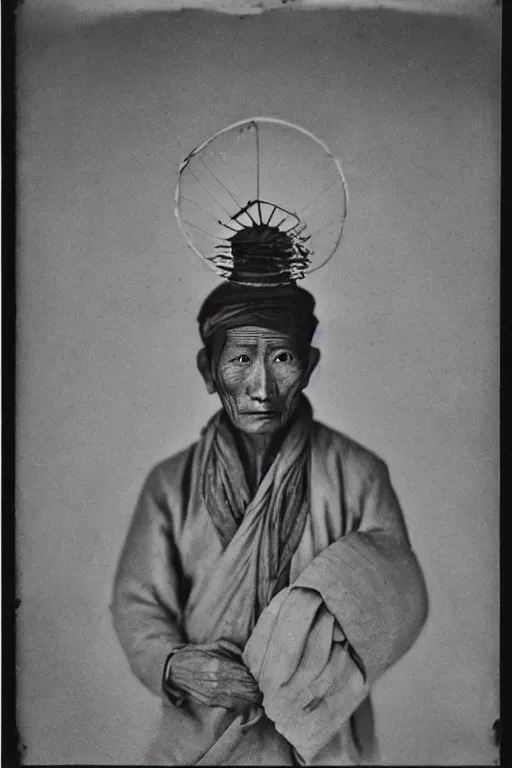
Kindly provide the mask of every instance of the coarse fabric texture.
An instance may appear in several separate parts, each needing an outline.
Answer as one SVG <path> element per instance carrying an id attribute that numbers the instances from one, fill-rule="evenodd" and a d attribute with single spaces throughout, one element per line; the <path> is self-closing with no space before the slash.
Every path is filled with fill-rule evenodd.
<path id="1" fill-rule="evenodd" d="M 216 332 L 249 325 L 269 328 L 296 338 L 306 344 L 310 343 L 318 323 L 314 314 L 315 302 L 314 297 L 308 291 L 293 284 L 278 286 L 254 287 L 226 282 L 214 289 L 205 300 L 198 315 L 199 329 L 203 343 L 207 344 Z"/>
<path id="2" fill-rule="evenodd" d="M 290 562 L 302 536 L 309 508 L 309 474 L 312 415 L 311 406 L 305 397 L 301 397 L 278 453 L 262 480 L 252 501 L 243 465 L 236 447 L 235 439 L 224 411 L 217 413 L 207 426 L 203 436 L 205 463 L 203 469 L 203 499 L 225 550 L 235 535 L 244 517 L 255 520 L 253 557 L 255 562 L 247 561 L 247 569 L 253 569 L 257 590 L 254 600 L 247 592 L 247 597 L 254 604 L 255 620 L 278 591 L 288 584 Z"/>
<path id="3" fill-rule="evenodd" d="M 306 765 L 312 764 L 316 756 L 326 753 L 326 765 L 343 758 L 343 750 L 335 743 L 340 731 L 367 696 L 369 690 L 363 670 L 357 666 L 351 656 L 347 640 L 336 619 L 327 609 L 321 595 L 315 590 L 291 587 L 283 590 L 272 602 L 249 639 L 244 652 L 244 660 L 256 679 L 263 694 L 263 705 L 266 715 L 274 724 L 277 730 L 294 748 L 298 761 Z M 363 751 L 358 755 L 351 739 L 344 745 L 356 762 L 358 757 L 373 758 L 375 745 L 370 731 L 370 740 L 363 745 Z M 331 745 L 331 754 L 325 749 Z"/>
<path id="4" fill-rule="evenodd" d="M 261 614 L 255 626 L 254 599 L 257 589 L 257 567 L 253 551 L 259 530 L 257 516 L 246 513 L 230 543 L 224 549 L 203 497 L 203 470 L 206 458 L 204 439 L 157 466 L 146 478 L 119 561 L 111 606 L 116 631 L 135 675 L 162 700 L 162 720 L 148 757 L 148 764 L 175 765 L 292 765 L 305 760 L 311 765 L 368 763 L 373 747 L 370 704 L 361 687 L 369 685 L 411 645 L 426 617 L 426 594 L 422 576 L 410 546 L 403 516 L 383 461 L 345 436 L 313 421 L 310 435 L 309 508 L 303 534 L 291 560 L 289 572 L 291 592 L 279 592 Z M 330 709 L 328 730 L 319 735 L 316 746 L 333 732 L 335 736 L 314 755 L 302 752 L 278 728 L 288 728 L 279 712 L 285 691 L 278 689 L 280 663 L 262 666 L 262 693 L 268 697 L 269 709 L 261 716 L 256 706 L 241 713 L 187 699 L 179 707 L 172 704 L 161 688 L 164 666 L 170 651 L 187 643 L 203 644 L 225 639 L 250 654 L 256 672 L 259 659 L 277 643 L 285 625 L 272 619 L 281 600 L 295 599 L 300 588 L 319 594 L 318 612 L 309 604 L 300 615 L 294 610 L 294 634 L 306 643 L 318 628 L 323 639 L 323 657 L 304 656 L 290 678 L 297 690 L 305 685 L 302 701 L 306 700 L 307 677 L 324 662 L 335 664 L 343 698 L 338 715 Z M 319 706 L 301 714 L 308 724 L 314 724 L 316 711 L 333 699 L 322 687 L 314 692 Z M 274 675 L 278 688 L 273 691 L 266 682 Z M 299 655 L 292 652 L 286 663 L 292 665 Z M 300 576 L 309 577 L 301 587 Z M 299 737 L 286 730 L 290 739 Z M 304 663 L 311 658 L 311 670 Z"/>
<path id="5" fill-rule="evenodd" d="M 257 681 L 264 697 L 263 704 L 266 714 L 274 723 L 277 729 L 294 747 L 303 762 L 307 765 L 334 740 L 341 721 L 345 722 L 363 701 L 371 684 L 412 645 L 423 623 L 427 608 L 425 587 L 415 558 L 409 547 L 394 541 L 388 532 L 375 531 L 361 534 L 349 534 L 320 553 L 289 587 L 281 591 L 262 615 L 245 648 L 244 660 Z M 356 676 L 348 654 L 343 652 L 348 643 L 349 650 L 356 656 L 362 675 Z M 364 757 L 371 758 L 374 744 L 362 742 L 360 751 Z"/>

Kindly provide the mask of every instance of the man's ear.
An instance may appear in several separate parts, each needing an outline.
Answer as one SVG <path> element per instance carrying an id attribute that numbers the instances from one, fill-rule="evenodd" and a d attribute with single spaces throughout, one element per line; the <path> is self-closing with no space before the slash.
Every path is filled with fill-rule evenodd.
<path id="1" fill-rule="evenodd" d="M 320 359 L 320 351 L 318 348 L 310 346 L 309 349 L 306 368 L 302 378 L 301 389 L 304 389 L 308 386 L 310 378 L 318 363 Z"/>
<path id="2" fill-rule="evenodd" d="M 206 348 L 204 347 L 199 350 L 197 357 L 197 367 L 205 382 L 207 390 L 209 394 L 214 394 L 217 390 L 211 373 L 209 357 Z"/>

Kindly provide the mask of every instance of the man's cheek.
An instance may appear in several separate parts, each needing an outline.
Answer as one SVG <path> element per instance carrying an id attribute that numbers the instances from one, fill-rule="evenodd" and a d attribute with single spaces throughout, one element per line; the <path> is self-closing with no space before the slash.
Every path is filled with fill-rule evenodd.
<path id="1" fill-rule="evenodd" d="M 227 396 L 234 396 L 236 397 L 243 384 L 243 378 L 239 372 L 231 372 L 229 373 L 225 373 L 219 377 L 219 390 L 226 393 Z"/>
<path id="2" fill-rule="evenodd" d="M 224 406 L 229 412 L 230 414 L 235 415 L 237 414 L 239 405 L 239 397 L 237 392 L 230 391 L 225 389 L 221 399 Z"/>
<path id="3" fill-rule="evenodd" d="M 221 401 L 224 408 L 232 420 L 237 418 L 238 412 L 237 399 L 233 396 L 226 392 L 221 395 Z"/>
<path id="4" fill-rule="evenodd" d="M 300 390 L 301 380 L 301 376 L 296 374 L 296 372 L 291 372 L 288 374 L 284 374 L 280 379 L 278 383 L 278 390 L 282 399 L 290 402 Z"/>

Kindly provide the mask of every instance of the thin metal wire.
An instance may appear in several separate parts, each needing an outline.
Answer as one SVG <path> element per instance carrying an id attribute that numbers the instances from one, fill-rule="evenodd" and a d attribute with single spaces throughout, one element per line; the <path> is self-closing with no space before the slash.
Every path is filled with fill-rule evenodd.
<path id="1" fill-rule="evenodd" d="M 213 219 L 216 223 L 219 223 L 219 221 L 216 217 L 201 206 L 195 201 L 189 198 L 184 195 L 181 195 L 181 199 L 191 203 L 197 207 L 202 211 L 208 216 Z"/>
<path id="2" fill-rule="evenodd" d="M 249 212 L 249 210 L 246 205 L 245 209 L 241 208 L 239 212 L 231 217 L 231 218 L 239 223 L 238 217 L 242 215 L 247 215 L 252 223 L 256 226 L 258 225 L 256 221 L 251 215 Z M 247 225 L 243 225 L 244 229 Z"/>
<path id="3" fill-rule="evenodd" d="M 239 193 L 243 196 L 243 192 L 236 179 L 233 173 L 227 163 L 224 159 L 221 153 L 219 152 L 217 156 L 218 156 L 228 171 L 228 172 L 232 178 L 233 182 Z"/>
<path id="4" fill-rule="evenodd" d="M 230 196 L 239 208 L 243 208 L 242 207 L 236 198 L 232 194 L 228 188 L 224 185 L 212 170 L 211 170 L 202 157 L 199 157 L 199 159 L 205 167 L 216 180 L 220 185 Z"/>
<path id="5" fill-rule="evenodd" d="M 296 189 L 301 190 L 303 189 L 305 184 L 309 182 L 311 174 L 318 166 L 323 164 L 327 161 L 333 160 L 332 157 L 326 154 L 322 159 L 318 161 L 309 169 L 304 178 L 301 184 L 297 184 Z M 290 203 L 290 208 L 293 208 L 293 203 L 296 198 L 292 198 L 292 203 Z"/>
<path id="6" fill-rule="evenodd" d="M 318 201 L 332 186 L 338 182 L 338 178 L 336 178 L 323 191 L 309 203 L 298 212 L 297 217 L 301 214 L 314 203 Z"/>
<path id="7" fill-rule="evenodd" d="M 248 203 L 244 212 L 247 216 L 247 220 L 258 226 L 257 218 L 261 226 L 265 223 L 269 226 L 274 220 L 279 206 L 260 200 L 260 191 L 262 167 L 261 162 L 261 149 L 259 128 L 263 125 L 276 123 L 285 127 L 297 129 L 320 145 L 328 155 L 312 163 L 306 174 L 306 178 L 294 191 L 299 194 L 293 195 L 293 203 L 301 204 L 300 198 L 304 199 L 300 189 L 308 178 L 311 182 L 313 175 L 317 180 L 316 171 L 323 166 L 331 159 L 337 167 L 345 196 L 346 198 L 346 183 L 338 160 L 331 155 L 327 146 L 311 133 L 297 126 L 278 119 L 270 118 L 253 118 L 248 121 L 241 121 L 220 131 L 193 151 L 180 166 L 180 176 L 193 158 L 216 137 L 224 134 L 236 127 L 247 128 L 253 128 L 255 131 L 257 171 L 257 193 L 256 200 Z M 222 201 L 223 196 L 213 192 L 206 184 L 206 180 L 201 180 L 190 167 L 191 175 L 198 185 L 215 204 L 212 210 L 222 210 L 227 215 L 232 226 L 219 219 L 216 220 L 222 228 L 235 233 L 241 232 L 250 225 L 240 223 L 243 216 L 240 209 L 237 214 L 232 215 Z M 198 157 L 209 174 L 236 204 L 237 208 L 241 208 L 236 196 L 245 200 L 242 188 L 230 166 L 219 152 L 220 161 L 226 168 L 225 185 L 202 157 Z M 305 256 L 309 248 L 304 244 L 310 242 L 311 238 L 335 225 L 330 216 L 327 223 L 318 228 L 310 235 L 305 235 L 305 226 L 300 226 L 301 222 L 292 226 L 289 223 L 285 233 L 294 238 L 296 251 Z M 216 248 L 224 250 L 224 256 L 220 257 L 216 268 L 218 273 L 228 274 L 227 270 L 221 267 L 220 260 L 225 264 L 229 263 L 229 244 L 232 238 L 220 237 L 209 232 L 192 222 L 188 221 L 185 223 L 209 237 L 213 237 L 220 243 Z M 337 178 L 324 187 L 316 196 L 300 208 L 298 213 L 292 214 L 286 213 L 290 216 L 300 216 L 329 192 L 335 184 Z M 316 268 L 307 260 L 292 266 L 292 270 L 300 273 L 303 269 L 315 272 Z M 340 206 L 342 210 L 341 225 L 339 235 L 336 231 L 336 246 L 339 242 L 346 213 L 346 200 L 344 205 Z M 183 198 L 195 205 L 202 212 L 215 221 L 215 217 L 197 202 L 188 198 Z M 287 215 L 279 221 L 276 228 L 280 229 L 289 220 Z M 201 252 L 189 241 L 195 251 L 201 256 Z M 249 207 L 256 215 L 256 210 L 259 215 L 252 216 Z M 211 153 L 214 160 L 217 155 Z M 333 250 L 325 260 L 331 257 Z M 249 281 L 255 285 L 255 280 Z M 237 143 L 241 137 L 237 136 Z M 179 214 L 178 207 L 175 212 Z M 266 223 L 263 219 L 267 216 Z M 231 189 L 228 184 L 232 183 Z"/>
<path id="8" fill-rule="evenodd" d="M 214 255 L 205 257 L 207 260 L 215 263 L 215 265 L 225 269 L 227 268 L 232 269 L 233 265 L 233 260 L 229 256 L 225 256 L 218 254 L 214 254 Z"/>
<path id="9" fill-rule="evenodd" d="M 329 223 L 326 223 L 320 228 L 315 231 L 316 232 L 311 233 L 310 237 L 311 237 L 315 236 L 321 232 L 329 226 Z"/>
<path id="10" fill-rule="evenodd" d="M 275 204 L 269 218 L 265 224 L 268 226 L 269 225 L 272 218 L 277 209 L 277 207 Z"/>
<path id="11" fill-rule="evenodd" d="M 233 218 L 231 214 L 217 199 L 210 190 L 201 183 L 190 166 L 189 164 L 188 169 L 198 184 L 214 201 L 230 218 Z"/>
<path id="12" fill-rule="evenodd" d="M 262 219 L 260 197 L 260 148 L 259 129 L 258 124 L 254 123 L 256 135 L 256 149 L 257 171 L 257 176 L 256 197 L 260 219 L 260 224 L 263 224 Z"/>
<path id="13" fill-rule="evenodd" d="M 295 214 L 290 214 L 291 217 L 296 218 L 297 218 L 297 221 L 293 226 L 286 230 L 283 230 L 283 234 L 288 234 L 289 232 L 293 232 L 296 228 L 302 225 L 302 229 L 304 229 L 306 225 L 306 224 L 301 222 Z M 299 234 L 299 232 L 295 233 L 293 234 Z"/>
<path id="14" fill-rule="evenodd" d="M 240 229 L 236 229 L 230 226 L 224 222 L 218 219 L 201 206 L 195 201 L 181 194 L 181 200 L 186 200 L 196 206 L 207 215 L 211 218 L 218 224 L 232 231 L 237 233 L 244 230 L 244 226 Z M 200 230 L 208 234 L 204 229 Z M 230 216 L 231 222 L 233 220 Z M 210 236 L 215 237 L 213 234 Z"/>
<path id="15" fill-rule="evenodd" d="M 183 219 L 183 222 L 201 231 L 208 236 L 221 241 L 222 242 L 226 242 L 226 239 L 208 232 L 194 223 L 187 220 Z"/>
<path id="16" fill-rule="evenodd" d="M 226 224 L 219 220 L 218 223 L 236 233 L 243 231 L 244 227 L 243 227 L 240 229 L 236 229 Z"/>

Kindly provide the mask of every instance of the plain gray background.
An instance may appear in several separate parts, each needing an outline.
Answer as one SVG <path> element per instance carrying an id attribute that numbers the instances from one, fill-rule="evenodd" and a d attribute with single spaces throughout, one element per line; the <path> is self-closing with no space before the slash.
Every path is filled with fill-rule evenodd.
<path id="1" fill-rule="evenodd" d="M 218 280 L 186 246 L 173 215 L 173 197 L 179 161 L 203 139 L 232 121 L 260 114 L 291 120 L 318 134 L 341 159 L 349 188 L 349 212 L 342 244 L 329 264 L 303 284 L 317 295 L 322 359 L 308 392 L 318 418 L 364 443 L 387 460 L 430 591 L 431 614 L 417 645 L 376 684 L 375 695 L 383 762 L 398 764 L 491 764 L 497 759 L 491 729 L 498 712 L 498 406 L 499 34 L 497 23 L 389 12 L 314 11 L 292 13 L 284 10 L 243 18 L 196 12 L 125 17 L 84 27 L 34 27 L 28 14 L 20 22 L 18 45 L 19 152 L 19 348 L 17 521 L 20 609 L 18 613 L 19 716 L 27 763 L 140 763 L 160 705 L 132 676 L 112 630 L 108 606 L 115 567 L 140 485 L 153 463 L 194 441 L 218 402 L 206 394 L 194 363 L 199 341 L 194 319 L 200 302 Z"/>

